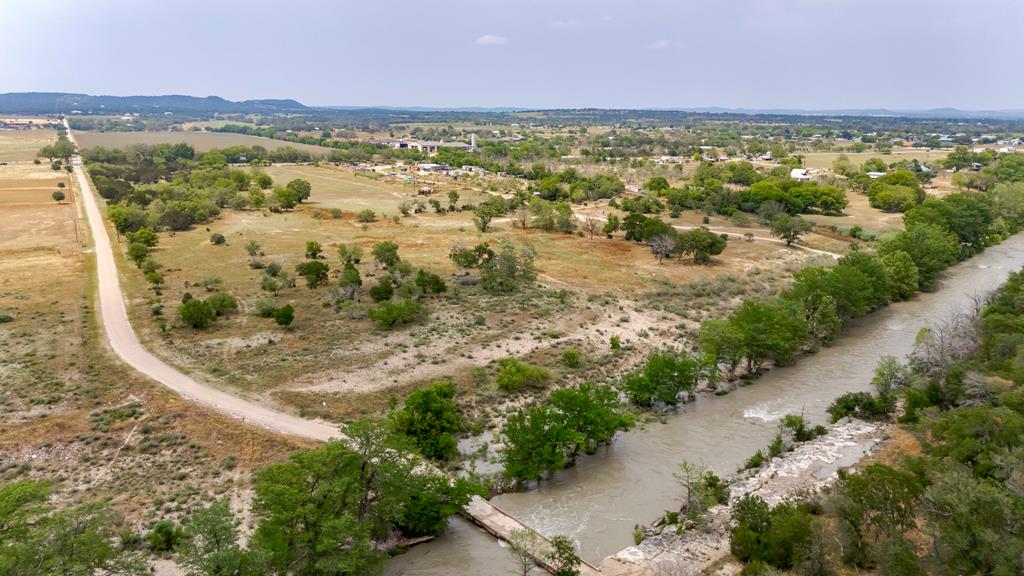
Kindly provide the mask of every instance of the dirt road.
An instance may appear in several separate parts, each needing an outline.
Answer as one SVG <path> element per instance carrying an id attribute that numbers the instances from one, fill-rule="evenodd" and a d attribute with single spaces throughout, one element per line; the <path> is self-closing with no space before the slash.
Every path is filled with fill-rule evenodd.
<path id="1" fill-rule="evenodd" d="M 103 328 L 111 348 L 118 357 L 133 368 L 186 398 L 245 422 L 257 425 L 279 433 L 323 441 L 340 436 L 339 427 L 326 422 L 304 419 L 256 404 L 217 389 L 194 379 L 162 361 L 143 347 L 129 321 L 110 240 L 95 192 L 84 172 L 81 160 L 77 155 L 73 159 L 74 175 L 77 182 L 93 240 L 97 264 L 99 302 Z M 75 141 L 69 129 L 69 139 Z"/>

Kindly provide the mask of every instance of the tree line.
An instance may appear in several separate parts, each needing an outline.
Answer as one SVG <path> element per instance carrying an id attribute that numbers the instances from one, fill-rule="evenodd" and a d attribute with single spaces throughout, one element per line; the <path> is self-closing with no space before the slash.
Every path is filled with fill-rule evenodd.
<path id="1" fill-rule="evenodd" d="M 873 381 L 876 393 L 850 393 L 838 399 L 829 409 L 834 421 L 848 417 L 885 420 L 897 412 L 900 423 L 922 446 L 919 454 L 906 454 L 892 462 L 873 462 L 853 472 L 841 471 L 837 482 L 827 493 L 771 506 L 757 497 L 746 497 L 735 503 L 731 543 L 732 554 L 747 564 L 744 573 L 762 574 L 774 568 L 809 575 L 831 575 L 841 568 L 911 576 L 930 574 L 1016 574 L 1024 572 L 1024 539 L 1019 528 L 1024 524 L 1024 501 L 1021 497 L 1021 475 L 1024 470 L 1024 375 L 1021 359 L 1024 354 L 1024 272 L 1018 272 L 979 310 L 958 314 L 920 333 L 915 349 L 904 364 L 889 356 L 880 363 Z"/>

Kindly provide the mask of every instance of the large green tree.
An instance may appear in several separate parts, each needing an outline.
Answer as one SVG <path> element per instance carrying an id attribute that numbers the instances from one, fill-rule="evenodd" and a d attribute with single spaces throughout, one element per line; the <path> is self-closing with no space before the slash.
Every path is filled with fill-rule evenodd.
<path id="1" fill-rule="evenodd" d="M 426 457 L 435 460 L 444 460 L 453 456 L 458 452 L 454 433 L 462 429 L 464 422 L 460 411 L 454 400 L 455 394 L 455 385 L 449 381 L 437 381 L 410 394 L 401 410 L 397 411 L 394 416 L 394 424 L 396 431 L 409 437 L 418 450 Z"/>
<path id="2" fill-rule="evenodd" d="M 149 574 L 144 558 L 115 545 L 114 527 L 116 523 L 116 515 L 105 503 L 95 502 L 55 512 L 50 505 L 51 489 L 47 483 L 31 480 L 8 483 L 0 488 L 0 574 L 15 576 L 30 575 L 93 576 L 100 574 L 114 574 L 124 576 Z"/>
<path id="3" fill-rule="evenodd" d="M 956 262 L 961 254 L 961 249 L 956 237 L 945 229 L 932 224 L 912 225 L 891 239 L 880 243 L 879 252 L 884 257 L 899 251 L 906 253 L 911 259 L 918 270 L 918 283 L 924 289 L 929 290 L 934 288 L 939 273 Z"/>

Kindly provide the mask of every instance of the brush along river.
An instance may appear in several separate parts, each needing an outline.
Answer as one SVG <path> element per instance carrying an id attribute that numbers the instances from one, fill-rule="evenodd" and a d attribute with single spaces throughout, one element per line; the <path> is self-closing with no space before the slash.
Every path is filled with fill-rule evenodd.
<path id="1" fill-rule="evenodd" d="M 682 459 L 705 464 L 722 476 L 733 473 L 753 452 L 768 445 L 777 430 L 780 416 L 801 413 L 812 423 L 827 423 L 826 407 L 844 392 L 868 390 L 875 366 L 883 355 L 902 357 L 910 352 L 920 328 L 938 323 L 956 311 L 971 308 L 973 297 L 983 296 L 1001 285 L 1009 273 L 1024 267 L 1024 234 L 1016 236 L 944 272 L 936 292 L 917 295 L 913 300 L 894 304 L 860 320 L 830 347 L 799 359 L 795 365 L 771 370 L 754 383 L 720 397 L 702 396 L 667 417 L 666 424 L 653 423 L 618 435 L 612 444 L 592 456 L 581 457 L 574 467 L 559 472 L 532 491 L 500 495 L 493 500 L 501 508 L 547 536 L 566 534 L 579 543 L 582 557 L 595 564 L 633 543 L 633 525 L 646 524 L 680 505 L 682 490 L 673 475 Z M 455 519 L 445 535 L 390 561 L 387 575 L 495 575 L 515 573 L 515 562 L 505 546 L 461 519 Z"/>

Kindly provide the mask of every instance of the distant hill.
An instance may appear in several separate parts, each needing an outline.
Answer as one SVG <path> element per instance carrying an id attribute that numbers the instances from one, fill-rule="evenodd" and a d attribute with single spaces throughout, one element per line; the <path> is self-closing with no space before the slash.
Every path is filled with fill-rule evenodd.
<path id="1" fill-rule="evenodd" d="M 292 99 L 279 99 L 232 101 L 216 96 L 200 97 L 181 95 L 141 96 L 94 96 L 85 94 L 30 92 L 0 94 L 0 113 L 35 113 L 40 114 L 67 113 L 76 110 L 86 114 L 119 113 L 133 112 L 140 113 L 184 112 L 199 113 L 264 113 L 297 112 L 308 109 L 302 104 Z"/>
<path id="2" fill-rule="evenodd" d="M 335 115 L 388 118 L 393 121 L 397 118 L 452 114 L 464 115 L 468 117 L 505 115 L 519 111 L 546 112 L 574 117 L 581 114 L 632 115 L 678 113 L 747 116 L 868 117 L 895 117 L 911 119 L 962 120 L 994 119 L 999 120 L 1024 120 L 1024 109 L 1004 110 L 963 110 L 954 108 L 916 109 L 896 109 L 876 108 L 842 109 L 679 107 L 644 109 L 550 109 L 523 107 L 318 106 L 308 107 L 293 99 L 268 99 L 232 101 L 216 96 L 200 97 L 181 95 L 137 96 L 97 96 L 82 94 L 48 92 L 0 93 L 0 113 L 23 113 L 46 114 L 80 112 L 84 114 L 122 114 L 128 112 L 143 114 L 158 114 L 172 112 L 200 114 L 221 113 L 303 114 L 312 117 L 331 117 Z"/>
<path id="3" fill-rule="evenodd" d="M 791 116 L 845 116 L 868 117 L 892 117 L 934 119 L 1024 119 L 1024 109 L 1008 110 L 963 110 L 955 108 L 915 109 L 900 109 L 896 110 L 883 108 L 845 109 L 766 109 L 705 107 L 703 108 L 671 108 L 666 110 L 700 113 L 721 114 Z"/>

